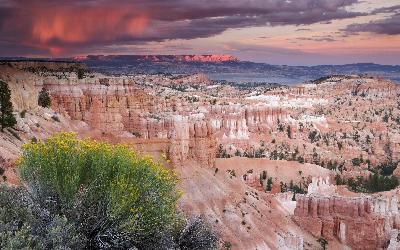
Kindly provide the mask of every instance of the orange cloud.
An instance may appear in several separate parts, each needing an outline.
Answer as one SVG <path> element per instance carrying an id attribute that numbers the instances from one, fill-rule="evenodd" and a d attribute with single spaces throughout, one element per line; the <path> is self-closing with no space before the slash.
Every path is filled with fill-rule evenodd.
<path id="1" fill-rule="evenodd" d="M 133 13 L 131 9 L 115 8 L 99 8 L 94 8 L 79 10 L 75 8 L 54 8 L 43 11 L 37 11 L 33 13 L 34 17 L 32 27 L 32 43 L 39 43 L 39 45 L 46 45 L 55 49 L 50 49 L 51 54 L 60 52 L 55 45 L 58 43 L 69 44 L 74 44 L 96 42 L 97 39 L 103 41 L 113 41 L 119 39 L 138 37 L 144 32 L 149 22 L 149 17 L 144 13 L 137 14 Z"/>

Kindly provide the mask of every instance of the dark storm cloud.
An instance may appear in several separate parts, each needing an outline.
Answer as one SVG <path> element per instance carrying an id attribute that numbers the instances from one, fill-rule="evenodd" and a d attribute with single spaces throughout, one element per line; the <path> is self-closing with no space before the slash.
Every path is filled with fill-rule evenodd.
<path id="1" fill-rule="evenodd" d="M 381 8 L 374 11 L 371 13 L 374 14 L 387 13 L 392 14 L 390 17 L 383 19 L 361 24 L 353 24 L 348 26 L 344 31 L 351 33 L 366 32 L 377 33 L 375 34 L 395 35 L 400 34 L 400 5 L 396 5 L 398 6 L 394 6 L 386 8 Z"/>
<path id="2" fill-rule="evenodd" d="M 62 53 L 69 53 L 79 48 L 80 51 L 106 45 L 133 44 L 174 39 L 188 39 L 208 37 L 219 34 L 228 29 L 233 29 L 262 26 L 295 25 L 306 25 L 319 22 L 325 22 L 336 19 L 349 18 L 365 14 L 347 11 L 344 7 L 354 4 L 359 0 L 230 0 L 199 0 L 195 1 L 189 0 L 135 0 L 131 1 L 123 0 L 117 0 L 66 1 L 56 0 L 52 1 L 24 0 L 13 1 L 9 0 L 0 0 L 0 42 L 0 55 L 10 52 L 10 46 L 1 46 L 6 42 L 22 47 L 31 47 L 33 52 L 46 50 L 53 54 Z"/>

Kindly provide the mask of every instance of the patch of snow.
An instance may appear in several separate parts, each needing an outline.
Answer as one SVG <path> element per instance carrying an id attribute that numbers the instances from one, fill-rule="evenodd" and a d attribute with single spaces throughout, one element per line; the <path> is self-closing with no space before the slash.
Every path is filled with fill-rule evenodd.
<path id="1" fill-rule="evenodd" d="M 307 115 L 303 115 L 299 118 L 298 122 L 307 123 L 317 124 L 321 126 L 328 127 L 327 118 L 326 120 L 325 116 L 317 116 Z"/>
<path id="2" fill-rule="evenodd" d="M 246 99 L 251 100 L 256 100 L 264 102 L 266 104 L 271 107 L 297 108 L 310 108 L 314 106 L 315 105 L 322 104 L 326 104 L 328 101 L 324 99 L 310 98 L 298 98 L 290 99 L 286 97 L 273 96 L 265 95 L 259 95 L 257 96 L 251 96 L 246 98 Z"/>
<path id="3" fill-rule="evenodd" d="M 205 87 L 208 89 L 210 89 L 219 87 L 222 85 L 211 85 L 209 86 Z"/>

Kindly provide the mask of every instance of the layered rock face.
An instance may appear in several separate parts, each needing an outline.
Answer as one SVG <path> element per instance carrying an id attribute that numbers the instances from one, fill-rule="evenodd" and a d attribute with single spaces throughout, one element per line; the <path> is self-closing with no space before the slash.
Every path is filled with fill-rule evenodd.
<path id="1" fill-rule="evenodd" d="M 52 109 L 58 112 L 68 114 L 72 119 L 84 121 L 93 127 L 107 133 L 117 134 L 127 130 L 137 137 L 145 139 L 163 139 L 171 141 L 171 145 L 167 153 L 175 164 L 183 163 L 186 159 L 194 157 L 207 166 L 211 166 L 214 158 L 217 144 L 215 139 L 244 140 L 249 139 L 252 132 L 266 131 L 273 125 L 279 121 L 287 121 L 289 116 L 285 111 L 279 108 L 272 108 L 266 105 L 244 105 L 240 104 L 220 105 L 212 105 L 208 103 L 202 103 L 196 107 L 192 104 L 176 97 L 164 98 L 147 94 L 128 78 L 112 77 L 108 78 L 88 78 L 84 80 L 72 79 L 54 82 L 48 79 L 44 81 L 44 87 L 49 90 L 52 100 Z"/>
<path id="2" fill-rule="evenodd" d="M 222 139 L 249 139 L 251 133 L 264 132 L 268 131 L 274 125 L 279 121 L 284 122 L 289 120 L 289 114 L 284 109 L 271 107 L 267 105 L 243 105 L 236 104 L 232 105 L 224 105 L 210 106 L 209 114 L 212 130 L 215 132 L 222 131 Z"/>
<path id="3" fill-rule="evenodd" d="M 384 81 L 379 82 L 377 85 L 376 81 L 373 81 L 372 79 L 358 79 L 360 80 L 356 80 L 356 82 L 351 84 L 349 89 L 353 95 L 373 95 L 377 97 L 379 96 L 382 97 L 389 96 L 400 93 L 400 88 L 398 85 L 394 85 L 390 82 Z"/>
<path id="4" fill-rule="evenodd" d="M 170 140 L 170 146 L 167 153 L 175 164 L 182 163 L 187 159 L 192 156 L 207 165 L 212 164 L 211 155 L 215 155 L 215 142 L 213 143 L 212 136 L 204 122 L 196 120 L 187 115 L 178 115 L 171 112 L 176 106 L 174 100 L 168 101 L 164 99 L 157 99 L 146 94 L 132 85 L 114 84 L 107 86 L 96 84 L 72 85 L 55 85 L 47 84 L 46 87 L 50 91 L 52 100 L 52 108 L 61 113 L 67 113 L 72 119 L 85 121 L 93 127 L 107 133 L 112 133 L 117 134 L 124 131 L 128 131 L 137 136 L 145 139 L 161 139 Z"/>
<path id="5" fill-rule="evenodd" d="M 296 208 L 294 212 L 294 218 L 297 223 L 316 237 L 323 237 L 328 240 L 338 239 L 342 243 L 347 245 L 355 249 L 377 249 L 384 248 L 391 236 L 393 230 L 399 229 L 400 225 L 400 217 L 398 209 L 398 201 L 396 195 L 389 199 L 380 199 L 368 197 L 359 197 L 355 198 L 332 196 L 311 195 L 303 196 L 298 195 L 297 199 Z"/>

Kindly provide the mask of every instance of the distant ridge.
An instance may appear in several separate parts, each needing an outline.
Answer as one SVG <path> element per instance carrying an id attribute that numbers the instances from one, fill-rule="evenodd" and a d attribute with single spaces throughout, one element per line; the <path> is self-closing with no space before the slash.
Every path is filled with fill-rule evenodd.
<path id="1" fill-rule="evenodd" d="M 211 54 L 207 55 L 93 55 L 73 57 L 72 59 L 78 61 L 94 61 L 92 60 L 99 61 L 120 61 L 118 62 L 124 61 L 128 62 L 137 61 L 163 62 L 211 62 L 215 63 L 220 62 L 236 62 L 240 61 L 235 57 L 230 55 L 218 55 Z"/>
<path id="2" fill-rule="evenodd" d="M 236 57 L 229 55 L 214 55 L 211 54 L 207 55 L 93 55 L 65 58 L 46 58 L 0 57 L 0 61 L 19 61 L 81 63 L 86 65 L 92 70 L 110 74 L 135 74 L 139 73 L 150 74 L 166 73 L 167 74 L 182 74 L 203 73 L 208 75 L 210 79 L 221 80 L 235 81 L 240 78 L 244 81 L 266 81 L 270 83 L 294 83 L 317 79 L 324 76 L 335 75 L 366 75 L 383 77 L 400 83 L 400 65 L 384 65 L 372 63 L 359 63 L 339 65 L 294 66 L 282 65 L 275 65 L 264 63 L 258 63 L 246 61 L 241 61 Z"/>

